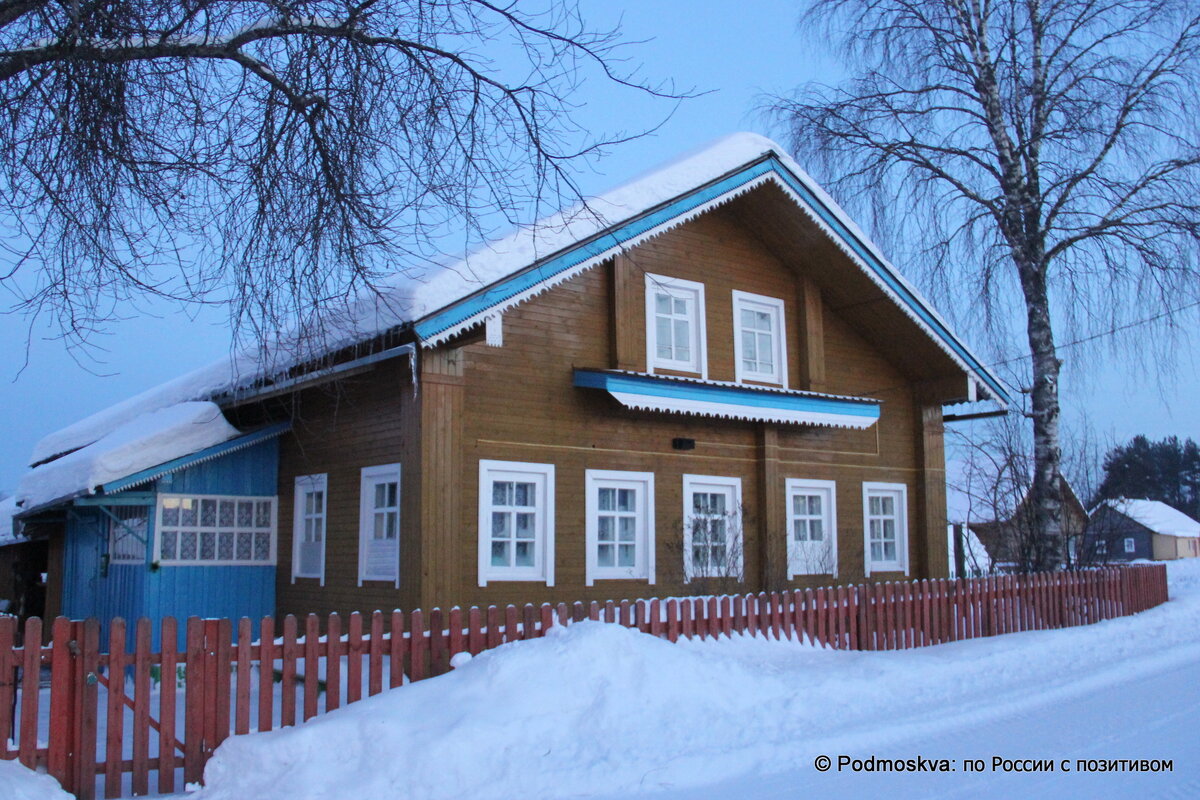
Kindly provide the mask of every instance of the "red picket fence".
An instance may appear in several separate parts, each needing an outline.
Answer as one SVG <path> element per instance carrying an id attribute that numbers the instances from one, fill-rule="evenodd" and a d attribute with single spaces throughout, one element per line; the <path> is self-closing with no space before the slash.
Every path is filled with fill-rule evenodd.
<path id="1" fill-rule="evenodd" d="M 184 652 L 168 647 L 153 653 L 150 619 L 136 622 L 133 653 L 126 652 L 126 622 L 113 619 L 105 653 L 97 620 L 54 619 L 47 638 L 40 619 L 32 618 L 19 632 L 13 618 L 0 618 L 0 758 L 17 759 L 29 767 L 42 766 L 80 800 L 94 798 L 102 775 L 104 797 L 149 794 L 152 776 L 158 793 L 171 793 L 201 779 L 203 766 L 227 736 L 284 727 L 392 687 L 448 672 L 455 653 L 475 654 L 503 643 L 542 636 L 549 627 L 589 619 L 617 623 L 669 639 L 745 634 L 804 640 L 824 647 L 875 650 L 910 648 L 1012 632 L 1076 626 L 1144 611 L 1167 600 L 1166 569 L 1162 564 L 1031 575 L 871 584 L 745 595 L 570 604 L 404 613 L 295 618 L 262 619 L 260 640 L 253 643 L 251 619 L 240 619 L 235 641 L 232 620 L 187 619 Z M 177 621 L 162 619 L 159 641 L 177 642 Z"/>

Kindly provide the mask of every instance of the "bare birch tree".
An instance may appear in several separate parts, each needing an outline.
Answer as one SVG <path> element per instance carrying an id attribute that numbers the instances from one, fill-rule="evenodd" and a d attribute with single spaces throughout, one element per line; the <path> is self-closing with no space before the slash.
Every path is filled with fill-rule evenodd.
<path id="1" fill-rule="evenodd" d="M 1007 293 L 1022 305 L 1030 362 L 1020 376 L 1032 416 L 1034 527 L 1045 536 L 1056 536 L 1061 523 L 1058 328 L 1091 324 L 1112 330 L 1120 313 L 1159 314 L 1194 298 L 1197 236 L 1200 219 L 1200 129 L 1196 122 L 1200 28 L 1195 4 L 1178 0 L 813 0 L 803 22 L 842 41 L 850 78 L 840 86 L 806 84 L 792 96 L 772 100 L 772 109 L 789 127 L 796 150 L 812 159 L 838 194 L 900 224 L 905 235 L 920 238 L 919 260 L 957 292 L 956 303 L 979 296 L 969 307 L 977 314 L 993 313 Z"/>
<path id="2" fill-rule="evenodd" d="M 387 274 L 424 269 L 448 250 L 460 253 L 496 227 L 529 220 L 540 206 L 578 199 L 568 162 L 626 138 L 629 134 L 593 135 L 576 124 L 574 90 L 585 80 L 617 84 L 638 95 L 669 96 L 623 72 L 615 33 L 589 30 L 572 0 L 515 3 L 510 0 L 197 0 L 165 3 L 81 0 L 5 0 L 0 3 L 0 226 L 0 278 L 14 308 L 52 318 L 71 341 L 85 340 L 142 297 L 231 305 L 233 321 L 258 336 L 295 323 L 334 301 L 371 288 Z"/>

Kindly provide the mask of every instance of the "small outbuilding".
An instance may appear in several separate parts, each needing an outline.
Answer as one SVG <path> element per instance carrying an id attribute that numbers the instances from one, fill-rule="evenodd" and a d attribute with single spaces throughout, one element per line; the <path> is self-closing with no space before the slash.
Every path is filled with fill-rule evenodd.
<path id="1" fill-rule="evenodd" d="M 1092 510 L 1085 545 L 1096 561 L 1129 561 L 1141 559 L 1161 561 L 1200 556 L 1200 522 L 1161 501 L 1125 498 L 1105 501 Z"/>

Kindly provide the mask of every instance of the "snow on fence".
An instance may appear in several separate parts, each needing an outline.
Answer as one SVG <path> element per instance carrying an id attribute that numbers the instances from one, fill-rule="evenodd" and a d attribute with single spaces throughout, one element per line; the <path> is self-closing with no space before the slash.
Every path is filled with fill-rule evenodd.
<path id="1" fill-rule="evenodd" d="M 455 653 L 479 653 L 507 642 L 542 636 L 549 627 L 588 619 L 612 622 L 670 639 L 744 634 L 808 641 L 822 647 L 864 650 L 903 649 L 1013 632 L 1075 626 L 1140 612 L 1167 601 L 1166 569 L 1162 564 L 1028 575 L 868 584 L 758 594 L 478 609 L 341 616 L 262 619 L 260 641 L 251 641 L 251 619 L 240 619 L 235 641 L 232 620 L 187 619 L 184 652 L 151 650 L 151 620 L 137 621 L 132 654 L 126 651 L 126 622 L 113 619 L 109 643 L 101 643 L 99 621 L 55 619 L 47 632 L 35 617 L 20 632 L 14 618 L 0 618 L 0 756 L 43 767 L 81 800 L 93 798 L 101 787 L 105 798 L 149 794 L 152 776 L 158 793 L 171 793 L 201 779 L 205 762 L 226 736 L 287 726 L 395 686 L 448 672 Z M 177 642 L 177 621 L 162 619 L 160 642 Z"/>

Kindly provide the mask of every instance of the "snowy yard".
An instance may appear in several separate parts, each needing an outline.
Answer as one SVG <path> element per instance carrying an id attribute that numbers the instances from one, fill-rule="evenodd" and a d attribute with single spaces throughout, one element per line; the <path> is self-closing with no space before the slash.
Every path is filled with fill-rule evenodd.
<path id="1" fill-rule="evenodd" d="M 1172 602 L 1140 615 L 1081 628 L 1018 634 L 905 651 L 850 652 L 748 638 L 670 643 L 615 625 L 580 623 L 541 639 L 507 645 L 463 662 L 455 672 L 370 699 L 297 727 L 229 739 L 207 766 L 205 788 L 191 800 L 373 798 L 658 797 L 662 799 L 825 796 L 954 797 L 995 796 L 1182 797 L 1200 794 L 1195 720 L 1200 712 L 1200 561 L 1170 566 Z M 1170 772 L 1084 772 L 1120 760 L 1170 760 Z M 882 771 L 879 759 L 917 759 L 950 772 Z M 0 771 L 0 796 L 22 796 L 4 791 L 15 770 Z M 820 755 L 833 759 L 833 769 L 822 774 L 813 764 Z M 1018 767 L 1047 769 L 1054 771 L 1016 772 Z M 851 762 L 838 769 L 839 755 Z"/>

